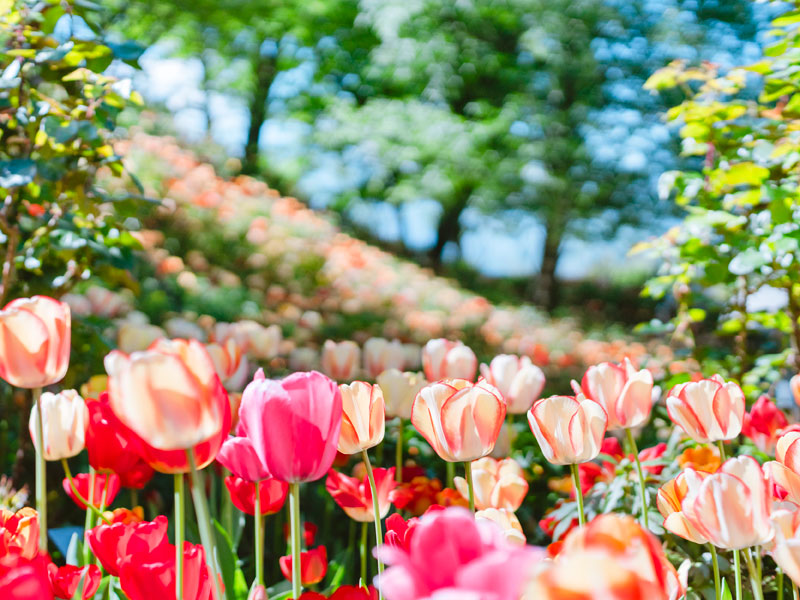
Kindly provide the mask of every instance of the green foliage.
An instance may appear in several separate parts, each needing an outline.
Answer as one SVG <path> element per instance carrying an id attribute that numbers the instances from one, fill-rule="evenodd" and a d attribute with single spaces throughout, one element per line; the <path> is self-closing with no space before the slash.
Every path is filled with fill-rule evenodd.
<path id="1" fill-rule="evenodd" d="M 134 64 L 139 52 L 134 46 L 109 42 L 89 28 L 93 15 L 90 10 L 68 2 L 7 0 L 0 4 L 0 196 L 3 202 L 0 215 L 3 249 L 3 272 L 0 290 L 0 301 L 13 297 L 43 292 L 56 297 L 81 280 L 97 274 L 111 283 L 129 283 L 124 271 L 131 267 L 132 251 L 139 246 L 128 230 L 136 222 L 131 219 L 135 206 L 130 198 L 111 198 L 97 183 L 98 170 L 107 169 L 119 177 L 125 170 L 110 141 L 117 116 L 126 105 L 140 100 L 135 92 L 128 94 L 105 71 L 116 58 Z"/>
<path id="2" fill-rule="evenodd" d="M 673 337 L 685 343 L 698 359 L 704 359 L 709 372 L 722 370 L 741 379 L 751 394 L 777 380 L 782 366 L 800 367 L 800 202 L 797 173 L 800 145 L 797 124 L 800 76 L 792 66 L 800 55 L 797 10 L 791 10 L 773 21 L 772 42 L 761 61 L 720 73 L 712 64 L 693 68 L 677 61 L 653 75 L 647 86 L 656 91 L 679 86 L 690 94 L 688 99 L 669 111 L 666 118 L 681 125 L 682 149 L 685 156 L 698 157 L 695 169 L 664 174 L 662 186 L 687 213 L 682 223 L 653 245 L 666 261 L 657 276 L 649 281 L 644 294 L 659 298 L 671 292 L 678 304 L 677 316 L 670 322 Z M 759 303 L 757 295 L 771 295 L 771 301 Z M 781 352 L 791 344 L 794 352 Z"/>

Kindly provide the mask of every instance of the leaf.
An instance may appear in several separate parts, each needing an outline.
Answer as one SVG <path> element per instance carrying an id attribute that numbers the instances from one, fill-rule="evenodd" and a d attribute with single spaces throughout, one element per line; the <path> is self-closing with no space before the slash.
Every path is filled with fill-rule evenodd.
<path id="1" fill-rule="evenodd" d="M 30 159 L 11 159 L 13 160 L 0 161 L 0 187 L 8 189 L 24 186 L 33 181 L 37 171 L 36 162 Z"/>
<path id="2" fill-rule="evenodd" d="M 234 550 L 231 538 L 219 522 L 215 518 L 213 521 L 214 526 L 215 544 L 224 585 L 226 589 L 235 591 L 244 587 L 245 599 L 248 590 L 242 572 L 238 565 L 238 560 Z"/>
<path id="3" fill-rule="evenodd" d="M 721 600 L 733 600 L 732 592 L 728 586 L 726 578 L 722 578 L 721 585 Z"/>

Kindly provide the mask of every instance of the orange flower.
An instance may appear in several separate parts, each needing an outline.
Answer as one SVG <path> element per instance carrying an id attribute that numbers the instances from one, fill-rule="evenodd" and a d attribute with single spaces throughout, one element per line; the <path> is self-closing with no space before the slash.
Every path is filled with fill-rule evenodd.
<path id="1" fill-rule="evenodd" d="M 395 489 L 394 504 L 398 510 L 405 510 L 415 516 L 421 516 L 432 505 L 437 503 L 437 495 L 442 491 L 442 485 L 439 479 L 432 479 L 422 476 L 413 477 L 410 482 L 402 483 Z"/>
<path id="2" fill-rule="evenodd" d="M 659 511 L 665 519 L 663 526 L 669 531 L 683 538 L 698 544 L 704 544 L 708 541 L 691 523 L 682 511 L 682 502 L 691 489 L 696 489 L 709 474 L 689 468 L 682 472 L 675 478 L 667 482 L 657 492 L 657 506 Z"/>
<path id="3" fill-rule="evenodd" d="M 716 472 L 719 468 L 721 464 L 719 451 L 714 445 L 701 445 L 685 449 L 678 457 L 677 462 L 681 468 L 692 468 L 698 471 L 710 473 Z"/>
<path id="4" fill-rule="evenodd" d="M 38 553 L 38 541 L 39 533 L 38 512 L 32 508 L 25 507 L 15 513 L 4 509 L 0 509 L 0 555 L 8 554 L 11 549 L 18 550 L 23 557 L 33 559 Z"/>
<path id="5" fill-rule="evenodd" d="M 460 492 L 452 488 L 445 488 L 436 494 L 435 500 L 435 504 L 445 507 L 455 506 L 468 507 L 469 503 Z"/>
<path id="6" fill-rule="evenodd" d="M 305 552 L 301 552 L 301 583 L 306 586 L 315 584 L 321 581 L 325 577 L 328 567 L 326 546 L 320 546 Z M 292 577 L 292 555 L 280 557 L 279 562 L 281 571 L 286 578 L 291 581 Z"/>
<path id="7" fill-rule="evenodd" d="M 109 520 L 113 524 L 117 523 L 128 524 L 139 523 L 144 521 L 144 512 L 142 506 L 138 506 L 131 509 L 122 507 L 109 511 L 105 511 L 103 514 L 105 518 Z"/>
<path id="8" fill-rule="evenodd" d="M 338 443 L 338 451 L 344 454 L 355 454 L 373 447 L 377 445 L 383 440 L 385 431 L 385 408 L 383 394 L 379 385 L 371 385 L 360 381 L 356 381 L 351 384 L 340 384 L 339 389 L 341 394 L 343 411 L 341 430 Z"/>

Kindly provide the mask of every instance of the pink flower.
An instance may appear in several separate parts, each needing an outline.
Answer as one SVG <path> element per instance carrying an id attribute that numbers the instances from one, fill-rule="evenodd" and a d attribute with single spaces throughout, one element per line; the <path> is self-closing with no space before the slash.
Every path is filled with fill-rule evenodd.
<path id="1" fill-rule="evenodd" d="M 670 418 L 698 443 L 704 443 L 732 439 L 738 436 L 741 431 L 745 408 L 745 399 L 742 390 L 735 382 L 725 382 L 718 374 L 710 378 L 677 385 L 670 392 L 666 400 L 667 407 Z"/>
<path id="2" fill-rule="evenodd" d="M 742 434 L 751 439 L 763 453 L 773 454 L 780 430 L 788 426 L 788 421 L 783 413 L 767 395 L 761 395 L 751 409 L 749 413 L 745 413 L 742 426 Z"/>
<path id="3" fill-rule="evenodd" d="M 525 414 L 540 396 L 545 384 L 545 376 L 541 369 L 532 363 L 528 356 L 521 357 L 503 354 L 494 357 L 489 365 L 481 364 L 480 369 L 481 373 L 487 382 L 495 386 L 502 394 L 507 403 L 507 409 L 510 414 Z"/>
<path id="4" fill-rule="evenodd" d="M 599 453 L 606 432 L 607 418 L 605 411 L 598 403 L 586 399 L 580 393 L 577 397 L 563 396 L 553 396 L 537 401 L 528 413 L 529 426 L 534 434 L 546 459 L 551 463 L 561 465 L 582 463 L 594 459 Z"/>
<path id="5" fill-rule="evenodd" d="M 606 362 L 590 367 L 583 376 L 580 388 L 574 391 L 584 393 L 586 398 L 595 401 L 603 407 L 608 416 L 608 430 L 634 428 L 644 423 L 650 415 L 652 405 L 653 375 L 646 369 L 636 370 L 627 357 L 621 365 Z M 573 383 L 573 387 L 577 388 L 577 384 Z"/>
<path id="6" fill-rule="evenodd" d="M 358 373 L 360 360 L 360 350 L 357 344 L 352 341 L 335 342 L 331 340 L 327 340 L 323 346 L 321 360 L 322 370 L 329 376 L 338 381 L 352 381 Z"/>
<path id="7" fill-rule="evenodd" d="M 387 600 L 423 600 L 433 596 L 445 598 L 491 598 L 495 600 L 518 600 L 535 564 L 542 558 L 541 550 L 509 543 L 498 525 L 484 520 L 478 523 L 470 512 L 462 508 L 454 507 L 424 515 L 415 526 L 407 549 L 397 545 L 384 545 L 378 549 L 379 555 L 389 567 L 378 582 Z"/>
<path id="8" fill-rule="evenodd" d="M 428 380 L 432 382 L 444 379 L 465 379 L 471 381 L 475 379 L 478 363 L 477 358 L 472 350 L 459 341 L 453 341 L 440 338 L 428 340 L 422 351 L 423 369 Z"/>
<path id="9" fill-rule="evenodd" d="M 772 483 L 783 489 L 789 500 L 795 503 L 800 503 L 800 431 L 792 430 L 784 432 L 776 443 L 776 461 L 769 461 L 763 465 L 763 469 Z"/>
<path id="10" fill-rule="evenodd" d="M 338 387 L 332 380 L 317 372 L 305 372 L 295 373 L 280 381 L 267 380 L 260 370 L 244 391 L 239 414 L 241 432 L 249 439 L 260 462 L 274 478 L 290 483 L 312 481 L 322 478 L 331 467 L 336 454 L 342 419 L 342 400 Z"/>

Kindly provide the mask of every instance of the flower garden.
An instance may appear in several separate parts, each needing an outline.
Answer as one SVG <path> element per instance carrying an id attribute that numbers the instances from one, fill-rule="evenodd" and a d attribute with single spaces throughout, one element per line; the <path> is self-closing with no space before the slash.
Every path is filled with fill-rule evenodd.
<path id="1" fill-rule="evenodd" d="M 681 224 L 637 250 L 656 249 L 659 266 L 644 293 L 674 298 L 673 316 L 608 336 L 582 333 L 577 320 L 552 318 L 527 305 L 494 303 L 429 270 L 346 234 L 327 216 L 249 176 L 226 177 L 175 138 L 147 132 L 148 111 L 118 136 L 113 126 L 126 106 L 142 103 L 135 93 L 123 94 L 105 68 L 126 49 L 99 39 L 59 38 L 56 23 L 79 3 L 4 3 L 0 87 L 2 280 L 0 284 L 0 459 L 0 599 L 10 599 L 354 600 L 643 600 L 800 598 L 800 244 L 800 202 L 797 195 L 796 59 L 798 10 L 783 14 L 772 23 L 779 42 L 760 63 L 724 72 L 672 63 L 648 80 L 653 91 L 685 86 L 693 93 L 667 116 L 680 122 L 686 152 L 704 160 L 700 170 L 669 173 L 676 201 L 689 208 Z M 765 286 L 786 293 L 785 305 L 754 309 L 747 299 Z M 750 74 L 764 79 L 757 98 L 745 84 Z"/>

